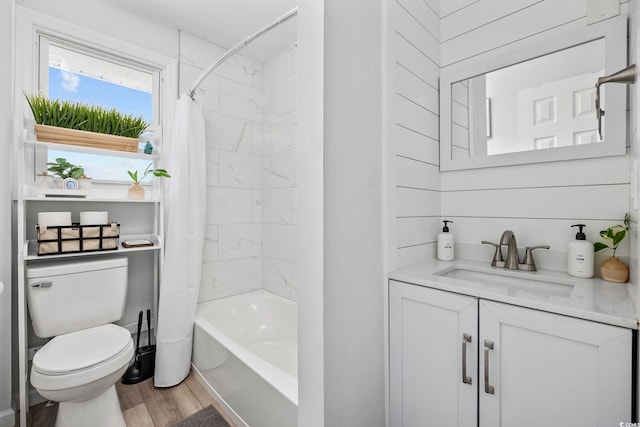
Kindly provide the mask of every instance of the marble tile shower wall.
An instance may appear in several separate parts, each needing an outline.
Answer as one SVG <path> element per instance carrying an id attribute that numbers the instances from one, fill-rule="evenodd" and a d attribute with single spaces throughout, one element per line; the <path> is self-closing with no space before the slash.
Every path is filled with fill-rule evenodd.
<path id="1" fill-rule="evenodd" d="M 264 63 L 239 55 L 230 58 L 205 80 L 197 91 L 196 98 L 202 105 L 205 118 L 207 147 L 207 223 L 199 301 L 205 301 L 264 287 L 289 298 L 296 298 L 292 277 L 293 253 L 292 248 L 295 219 L 294 192 L 295 182 L 292 151 L 295 147 L 295 86 L 293 48 Z M 180 91 L 186 92 L 202 72 L 227 50 L 184 32 L 180 33 Z"/>
<path id="2" fill-rule="evenodd" d="M 263 177 L 262 232 L 262 280 L 264 288 L 285 297 L 297 300 L 297 288 L 294 276 L 294 265 L 296 261 L 296 231 L 298 223 L 296 169 L 295 161 L 297 118 L 296 110 L 297 84 L 296 46 L 292 46 L 263 64 L 263 92 L 264 96 L 263 121 L 263 146 L 264 154 L 262 160 Z"/>

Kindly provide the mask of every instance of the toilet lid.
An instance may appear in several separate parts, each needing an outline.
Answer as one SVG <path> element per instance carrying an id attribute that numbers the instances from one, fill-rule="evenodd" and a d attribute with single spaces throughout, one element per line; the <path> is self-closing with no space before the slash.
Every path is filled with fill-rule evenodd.
<path id="1" fill-rule="evenodd" d="M 90 368 L 110 360 L 126 349 L 128 344 L 131 340 L 131 336 L 128 330 L 113 324 L 109 324 L 56 336 L 36 353 L 33 360 L 33 369 L 43 374 L 54 375 L 60 375 Z"/>

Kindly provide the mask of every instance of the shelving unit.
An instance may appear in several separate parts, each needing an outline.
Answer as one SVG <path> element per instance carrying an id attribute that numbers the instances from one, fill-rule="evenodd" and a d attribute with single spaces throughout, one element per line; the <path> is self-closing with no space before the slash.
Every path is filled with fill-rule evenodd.
<path id="1" fill-rule="evenodd" d="M 18 180 L 16 200 L 17 233 L 17 280 L 18 288 L 17 303 L 19 360 L 19 397 L 20 425 L 25 425 L 29 402 L 29 363 L 28 356 L 29 338 L 28 311 L 25 284 L 25 269 L 30 264 L 48 261 L 117 256 L 129 257 L 129 288 L 135 285 L 144 289 L 147 281 L 153 288 L 151 305 L 155 324 L 163 248 L 163 234 L 162 199 L 158 180 L 154 179 L 153 185 L 146 186 L 146 197 L 142 200 L 131 200 L 127 198 L 127 184 L 102 184 L 94 182 L 91 190 L 69 194 L 76 197 L 48 196 L 36 186 L 35 179 L 36 158 L 41 157 L 50 149 L 104 156 L 144 159 L 156 163 L 160 160 L 159 143 L 155 141 L 153 154 L 125 152 L 37 141 L 31 130 L 25 129 L 15 151 L 16 172 Z M 37 255 L 36 226 L 38 211 L 71 211 L 73 218 L 79 218 L 79 211 L 109 211 L 109 220 L 120 223 L 120 236 L 117 250 L 99 251 L 45 255 Z M 124 240 L 148 239 L 155 245 L 132 248 L 121 247 Z"/>
<path id="2" fill-rule="evenodd" d="M 106 156 L 131 158 L 156 160 L 160 158 L 157 146 L 152 154 L 145 154 L 141 149 L 137 153 L 103 149 L 86 147 L 41 141 L 29 138 L 24 140 L 24 146 L 28 148 L 43 149 L 51 149 L 65 151 L 71 151 L 79 153 L 102 155 Z"/>

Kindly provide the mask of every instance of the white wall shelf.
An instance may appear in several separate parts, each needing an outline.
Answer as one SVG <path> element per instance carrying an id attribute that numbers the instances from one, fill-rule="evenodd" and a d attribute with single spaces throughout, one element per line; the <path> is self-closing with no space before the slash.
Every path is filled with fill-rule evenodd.
<path id="1" fill-rule="evenodd" d="M 70 202 L 98 202 L 121 203 L 156 203 L 160 202 L 161 198 L 160 192 L 150 186 L 145 186 L 145 199 L 128 199 L 127 194 L 128 185 L 124 184 L 120 184 L 109 188 L 94 188 L 91 190 L 55 190 L 51 189 L 52 195 L 45 194 L 46 189 L 39 188 L 29 185 L 24 185 L 22 201 L 36 201 L 41 202 L 45 201 Z M 70 196 L 68 197 L 56 195 L 65 192 Z"/>
<path id="2" fill-rule="evenodd" d="M 24 197 L 23 200 L 27 202 L 30 201 L 47 202 L 45 201 L 58 202 L 81 202 L 86 203 L 97 202 L 120 203 L 157 203 L 160 201 L 159 198 L 152 198 L 140 200 L 136 200 L 117 198 L 96 197 L 76 198 L 68 197 L 70 198 L 60 197 L 49 197 L 41 196 L 39 197 L 33 196 L 29 197 Z"/>
<path id="3" fill-rule="evenodd" d="M 159 159 L 160 155 L 158 149 L 154 144 L 153 154 L 145 154 L 142 150 L 138 150 L 138 152 L 130 152 L 113 150 L 80 146 L 49 142 L 30 139 L 25 139 L 24 143 L 26 147 L 40 149 L 47 149 L 67 151 L 88 154 L 117 157 L 122 157 L 140 159 L 147 159 L 151 161 Z"/>
<path id="4" fill-rule="evenodd" d="M 46 260 L 62 258 L 68 258 L 94 256 L 121 255 L 134 252 L 147 251 L 160 251 L 162 244 L 162 240 L 160 236 L 156 235 L 121 235 L 119 238 L 119 246 L 117 250 L 112 250 L 68 253 L 44 255 L 37 255 L 37 240 L 27 240 L 24 244 L 23 257 L 24 261 L 41 260 Z M 144 239 L 149 240 L 154 243 L 154 246 L 148 246 L 132 248 L 126 248 L 122 247 L 122 242 L 129 240 L 139 240 Z"/>

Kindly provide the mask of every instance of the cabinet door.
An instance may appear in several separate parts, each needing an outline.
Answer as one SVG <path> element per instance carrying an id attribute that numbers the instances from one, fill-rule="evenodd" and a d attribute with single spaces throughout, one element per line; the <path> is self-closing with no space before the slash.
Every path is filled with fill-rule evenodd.
<path id="1" fill-rule="evenodd" d="M 477 299 L 393 281 L 390 285 L 389 305 L 390 389 L 390 427 L 418 427 L 477 426 Z M 463 383 L 463 368 L 468 378 Z"/>
<path id="2" fill-rule="evenodd" d="M 632 337 L 631 330 L 494 302 L 480 301 L 480 308 L 480 427 L 512 426 L 525 427 L 554 426 L 616 426 L 631 418 Z"/>

